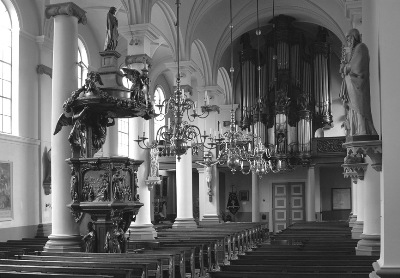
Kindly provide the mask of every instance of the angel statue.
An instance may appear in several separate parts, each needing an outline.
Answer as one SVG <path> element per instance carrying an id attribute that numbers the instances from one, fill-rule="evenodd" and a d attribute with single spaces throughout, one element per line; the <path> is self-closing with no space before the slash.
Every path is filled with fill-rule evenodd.
<path id="1" fill-rule="evenodd" d="M 144 90 L 143 92 L 144 87 L 147 91 L 147 87 L 145 87 L 145 80 L 142 78 L 141 74 L 138 70 L 125 67 L 122 68 L 124 75 L 132 84 L 130 90 L 134 92 L 133 93 L 131 97 L 132 100 L 143 103 L 146 101 L 146 96 Z"/>
<path id="2" fill-rule="evenodd" d="M 100 91 L 97 87 L 96 83 L 98 83 L 100 85 L 104 85 L 101 79 L 101 77 L 99 73 L 97 72 L 91 71 L 87 73 L 87 77 L 85 80 L 84 88 L 86 93 L 91 93 L 95 95 L 99 93 L 100 93 Z"/>
<path id="3" fill-rule="evenodd" d="M 82 157 L 86 157 L 86 126 L 83 120 L 87 111 L 88 107 L 86 106 L 78 113 L 70 117 L 62 113 L 59 118 L 53 135 L 55 135 L 61 130 L 63 126 L 67 126 L 72 125 L 73 127 L 68 137 L 73 153 Z"/>
<path id="4" fill-rule="evenodd" d="M 204 154 L 203 158 L 203 162 L 196 162 L 196 163 L 205 167 L 205 175 L 208 188 L 209 201 L 212 202 L 212 190 L 211 186 L 212 176 L 212 166 L 217 164 L 219 162 L 217 161 L 212 162 L 212 153 L 210 152 L 208 152 Z"/>

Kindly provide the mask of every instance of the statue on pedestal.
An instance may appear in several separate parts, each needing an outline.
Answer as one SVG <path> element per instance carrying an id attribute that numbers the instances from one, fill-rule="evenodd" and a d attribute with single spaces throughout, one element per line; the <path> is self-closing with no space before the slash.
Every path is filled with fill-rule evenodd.
<path id="1" fill-rule="evenodd" d="M 369 135 L 378 135 L 373 125 L 370 102 L 369 62 L 370 62 L 368 49 L 366 45 L 361 42 L 361 35 L 357 29 L 351 29 L 346 36 L 346 41 L 347 45 L 343 47 L 341 63 L 339 72 L 342 74 L 343 80 L 340 95 L 346 110 L 346 119 L 343 125 L 346 131 L 346 136 Z"/>
<path id="2" fill-rule="evenodd" d="M 105 51 L 114 51 L 116 48 L 118 44 L 118 35 L 119 37 L 118 30 L 118 21 L 115 15 L 116 11 L 116 7 L 111 7 L 107 15 L 107 27 L 105 43 L 104 48 Z"/>

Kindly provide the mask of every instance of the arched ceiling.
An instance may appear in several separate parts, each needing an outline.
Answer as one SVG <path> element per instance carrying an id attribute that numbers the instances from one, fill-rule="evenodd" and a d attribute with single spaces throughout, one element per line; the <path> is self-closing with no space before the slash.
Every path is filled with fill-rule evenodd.
<path id="1" fill-rule="evenodd" d="M 176 30 L 174 24 L 176 20 L 176 0 L 74 0 L 72 1 L 86 11 L 88 22 L 85 27 L 94 39 L 98 50 L 103 48 L 106 29 L 106 16 L 110 7 L 114 6 L 118 9 L 117 16 L 120 27 L 141 23 L 151 23 L 163 34 L 153 58 L 153 64 L 173 62 L 175 58 Z M 230 43 L 229 28 L 229 0 L 181 0 L 180 11 L 181 60 L 190 60 L 192 45 L 195 40 L 200 41 L 204 47 L 210 61 L 209 65 L 212 78 L 211 82 L 216 83 L 217 72 L 224 52 L 228 49 Z M 352 27 L 346 16 L 344 0 L 275 0 L 275 15 L 286 14 L 296 18 L 297 22 L 313 23 L 309 26 L 316 25 L 323 26 L 330 30 L 338 39 L 343 41 L 345 32 Z M 234 40 L 242 34 L 256 28 L 256 0 L 232 0 L 233 10 Z M 272 17 L 272 6 L 273 0 L 259 0 L 259 12 L 261 25 L 265 25 Z M 116 50 L 126 54 L 127 40 L 121 36 L 119 45 Z M 35 0 L 39 10 L 43 8 L 43 1 Z M 51 0 L 50 3 L 64 2 Z"/>

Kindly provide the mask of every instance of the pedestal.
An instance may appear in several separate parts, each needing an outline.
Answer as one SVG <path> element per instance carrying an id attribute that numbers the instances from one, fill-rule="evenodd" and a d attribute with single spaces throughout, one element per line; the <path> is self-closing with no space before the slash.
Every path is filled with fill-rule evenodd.
<path id="1" fill-rule="evenodd" d="M 371 235 L 361 234 L 360 238 L 362 239 L 357 243 L 356 251 L 356 255 L 367 256 L 379 256 L 380 252 L 380 235 Z"/>

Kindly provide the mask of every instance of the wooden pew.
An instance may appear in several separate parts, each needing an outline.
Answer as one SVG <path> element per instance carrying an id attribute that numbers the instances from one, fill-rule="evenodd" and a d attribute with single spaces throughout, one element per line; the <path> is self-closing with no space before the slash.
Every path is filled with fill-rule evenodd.
<path id="1" fill-rule="evenodd" d="M 326 273 L 336 273 L 340 274 L 351 273 L 371 273 L 373 270 L 372 265 L 368 266 L 332 266 L 322 265 L 324 266 L 314 265 L 309 266 L 303 265 L 288 265 L 284 266 L 280 265 L 256 265 L 227 265 L 221 266 L 221 271 L 229 271 L 252 272 L 271 272 L 296 273 L 318 273 L 322 276 Z"/>
<path id="2" fill-rule="evenodd" d="M 115 278 L 135 278 L 133 277 L 141 278 L 143 275 L 135 276 L 133 275 L 132 270 L 128 269 L 104 268 L 96 268 L 74 267 L 47 266 L 26 265 L 22 265 L 14 264 L 12 265 L 9 264 L 5 265 L 0 265 L 0 271 L 4 271 L 29 272 L 56 273 L 71 274 L 97 274 L 113 276 Z"/>
<path id="3" fill-rule="evenodd" d="M 138 258 L 133 259 L 131 258 L 112 258 L 105 256 L 95 256 L 91 257 L 73 256 L 69 257 L 65 256 L 48 256 L 26 255 L 21 256 L 17 256 L 18 260 L 34 261 L 51 262 L 52 265 L 54 261 L 59 262 L 75 263 L 86 262 L 96 264 L 101 264 L 106 266 L 111 263 L 113 267 L 119 265 L 122 267 L 126 267 L 120 264 L 127 264 L 129 268 L 132 265 L 139 264 L 148 264 L 148 276 L 151 276 L 163 278 L 163 260 L 159 258 L 150 258 L 152 259 Z M 168 262 L 164 265 L 168 267 Z"/>
<path id="4" fill-rule="evenodd" d="M 157 239 L 157 241 L 151 240 L 152 241 L 140 240 L 129 241 L 129 246 L 133 246 L 133 249 L 127 249 L 140 253 L 138 249 L 149 249 L 156 250 L 162 248 L 169 248 L 186 247 L 194 248 L 194 252 L 191 253 L 191 260 L 194 260 L 194 265 L 191 261 L 191 267 L 194 267 L 195 275 L 205 276 L 205 270 L 211 270 L 211 250 L 213 242 L 209 240 L 184 240 L 186 239 L 172 240 L 167 238 L 165 239 Z M 205 261 L 207 262 L 208 269 L 205 269 L 206 266 Z M 206 257 L 206 260 L 203 258 Z"/>
<path id="5" fill-rule="evenodd" d="M 304 265 L 307 266 L 344 266 L 342 265 L 351 266 L 370 266 L 372 265 L 370 260 L 356 260 L 358 259 L 350 260 L 343 259 L 337 260 L 324 259 L 314 260 L 309 260 L 308 258 L 300 259 L 302 258 L 296 259 L 289 259 L 291 260 L 284 259 L 280 260 L 278 259 L 274 260 L 261 258 L 245 260 L 245 259 L 231 261 L 231 265 L 265 265 L 300 266 Z"/>
<path id="6" fill-rule="evenodd" d="M 179 261 L 179 257 L 176 257 L 176 254 L 181 255 L 175 251 L 170 252 L 166 252 L 163 254 L 151 254 L 125 253 L 121 254 L 111 253 L 96 253 L 74 252 L 67 252 L 63 253 L 55 252 L 38 252 L 36 256 L 19 256 L 20 259 L 29 259 L 52 260 L 56 258 L 60 260 L 79 261 L 85 260 L 94 262 L 99 261 L 104 263 L 121 262 L 128 262 L 136 264 L 144 263 L 148 264 L 148 268 L 152 270 L 150 273 L 155 273 L 156 276 L 160 276 L 165 268 L 168 272 L 168 277 L 175 277 L 176 272 L 175 269 L 175 261 Z"/>
<path id="7" fill-rule="evenodd" d="M 4 259 L 0 259 L 0 265 L 20 265 L 43 266 L 57 266 L 69 268 L 70 267 L 99 268 L 124 269 L 131 270 L 131 276 L 139 276 L 148 277 L 148 267 L 147 263 L 136 263 L 128 262 L 114 261 L 107 263 L 105 261 L 99 262 L 93 261 L 89 262 L 84 260 L 78 261 L 60 260 L 58 256 L 57 260 L 50 261 L 48 260 L 26 260 Z"/>
<path id="8" fill-rule="evenodd" d="M 246 272 L 224 271 L 220 271 L 216 272 L 209 272 L 210 278 L 323 278 L 365 278 L 369 276 L 369 272 L 361 273 L 341 273 L 339 277 L 337 273 L 324 273 L 323 276 L 319 273 L 313 273 L 315 272 L 307 273 L 285 273 L 277 272 L 279 273 L 267 272 Z"/>
<path id="9" fill-rule="evenodd" d="M 0 271 L 0 277 L 3 278 L 113 278 L 113 276 L 105 275 L 100 275 L 102 274 L 96 275 L 74 274 L 68 274 L 52 273 L 30 272 L 25 272 L 5 271 Z"/>

